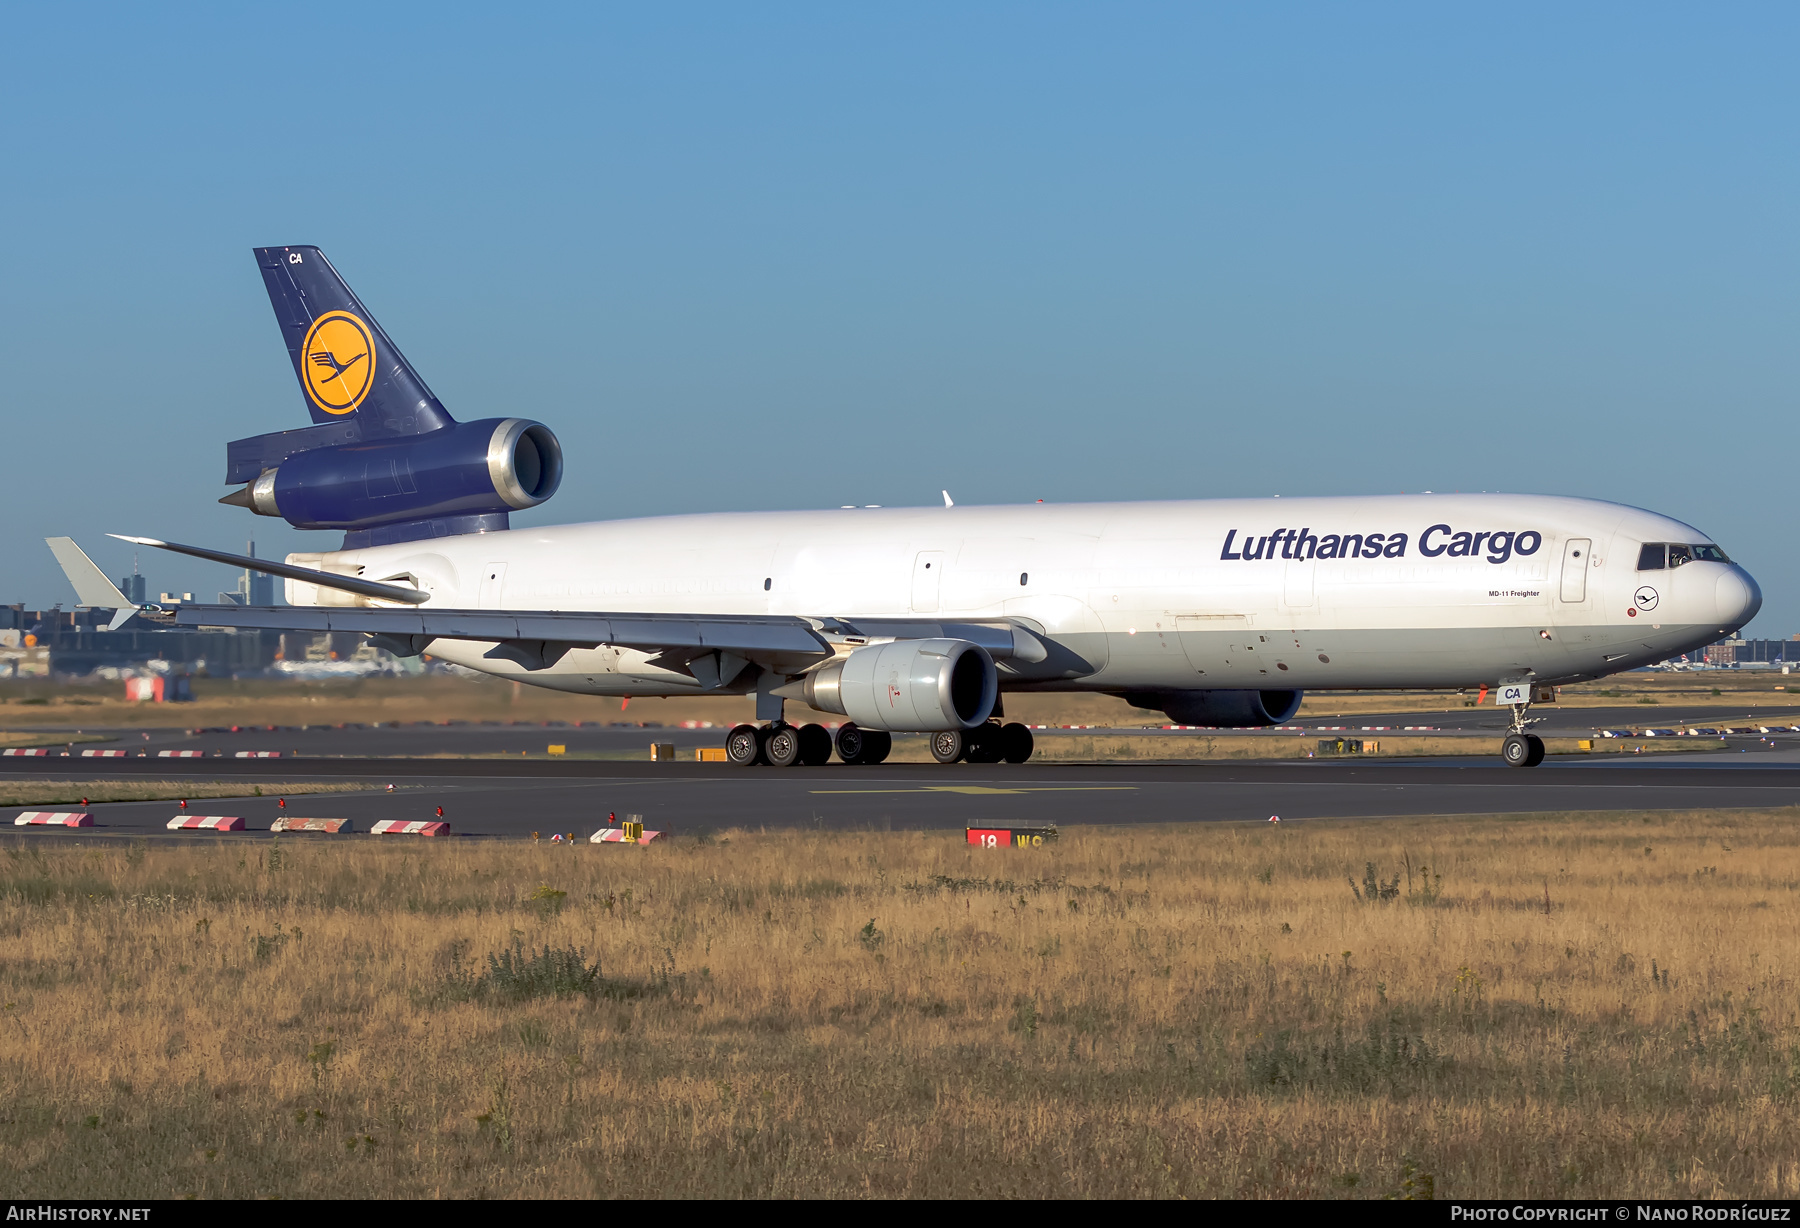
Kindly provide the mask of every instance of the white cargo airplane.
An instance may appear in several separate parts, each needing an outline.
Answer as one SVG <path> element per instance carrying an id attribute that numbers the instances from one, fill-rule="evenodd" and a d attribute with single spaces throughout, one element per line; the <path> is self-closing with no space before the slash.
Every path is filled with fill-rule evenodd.
<path id="1" fill-rule="evenodd" d="M 938 761 L 1023 762 L 1033 750 L 1029 729 L 1000 722 L 1004 692 L 1104 692 L 1189 726 L 1282 725 L 1296 714 L 1304 689 L 1488 688 L 1513 712 L 1504 761 L 1532 767 L 1544 756 L 1526 712 L 1561 683 L 1601 677 L 1695 650 L 1748 623 L 1762 603 L 1757 583 L 1696 528 L 1654 513 L 1604 501 L 1520 495 L 1421 495 L 966 507 L 873 508 L 680 516 L 512 530 L 505 513 L 547 500 L 561 479 L 561 448 L 545 426 L 519 419 L 454 422 L 315 247 L 258 249 L 258 259 L 317 425 L 230 444 L 228 481 L 245 486 L 223 500 L 306 527 L 345 530 L 344 548 L 273 562 L 136 536 L 123 539 L 286 577 L 289 607 L 185 606 L 142 611 L 171 623 L 362 632 L 401 655 L 423 652 L 493 675 L 570 692 L 611 696 L 754 695 L 756 719 L 727 735 L 734 763 L 824 764 L 834 740 L 821 725 L 788 726 L 784 700 L 845 716 L 834 745 L 844 762 L 881 762 L 894 731 L 928 732 Z M 131 607 L 67 538 L 52 542 L 85 606 Z"/>

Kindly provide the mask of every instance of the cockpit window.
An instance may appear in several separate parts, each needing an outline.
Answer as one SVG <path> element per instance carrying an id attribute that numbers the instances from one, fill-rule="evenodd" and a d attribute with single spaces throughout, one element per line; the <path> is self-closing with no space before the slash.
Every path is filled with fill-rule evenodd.
<path id="1" fill-rule="evenodd" d="M 1638 562 L 1638 571 L 1672 569 L 1694 561 L 1709 561 L 1729 564 L 1730 560 L 1718 546 L 1711 544 L 1647 543 L 1642 545 Z"/>

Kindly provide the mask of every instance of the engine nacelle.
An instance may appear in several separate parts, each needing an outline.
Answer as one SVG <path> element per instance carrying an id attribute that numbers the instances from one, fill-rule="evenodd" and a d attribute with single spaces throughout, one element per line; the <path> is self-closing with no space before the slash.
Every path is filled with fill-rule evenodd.
<path id="1" fill-rule="evenodd" d="M 863 647 L 804 676 L 799 695 L 814 709 L 845 715 L 859 727 L 892 732 L 934 732 L 977 728 L 988 720 L 998 699 L 998 675 L 993 660 L 985 650 L 969 641 L 953 639 L 902 640 Z"/>
<path id="2" fill-rule="evenodd" d="M 563 472 L 562 448 L 549 428 L 533 421 L 511 418 L 456 423 L 424 434 L 315 448 L 290 455 L 229 501 L 242 503 L 258 514 L 282 517 L 297 528 L 357 530 L 434 518 L 505 513 L 542 504 L 557 491 Z"/>
<path id="3" fill-rule="evenodd" d="M 1253 728 L 1285 724 L 1298 712 L 1304 693 L 1298 690 L 1209 690 L 1141 693 L 1126 694 L 1127 701 L 1140 708 L 1161 709 L 1175 724 L 1228 728 Z"/>

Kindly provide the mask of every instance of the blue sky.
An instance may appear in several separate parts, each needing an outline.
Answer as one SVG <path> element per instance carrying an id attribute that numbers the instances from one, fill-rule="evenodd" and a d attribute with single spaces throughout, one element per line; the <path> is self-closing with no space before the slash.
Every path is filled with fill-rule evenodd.
<path id="1" fill-rule="evenodd" d="M 530 415 L 555 428 L 570 459 L 563 492 L 517 525 L 681 511 L 929 503 L 947 486 L 962 503 L 1499 488 L 1586 495 L 1645 505 L 1695 523 L 1757 574 L 1768 597 L 1756 634 L 1800 633 L 1800 580 L 1789 566 L 1787 476 L 1798 444 L 1800 9 L 1771 5 L 817 6 L 370 7 L 333 10 L 41 6 L 11 14 L 0 91 L 0 356 L 8 459 L 0 600 L 72 601 L 41 538 L 73 534 L 115 575 L 131 564 L 109 529 L 274 553 L 336 544 L 220 505 L 225 441 L 308 421 L 249 248 L 317 242 L 457 416 Z M 152 590 L 231 587 L 224 567 L 145 557 Z"/>

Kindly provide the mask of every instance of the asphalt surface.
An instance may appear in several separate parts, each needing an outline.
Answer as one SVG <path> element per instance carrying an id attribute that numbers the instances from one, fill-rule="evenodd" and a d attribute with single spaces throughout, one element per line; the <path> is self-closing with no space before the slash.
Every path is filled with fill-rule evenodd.
<path id="1" fill-rule="evenodd" d="M 561 745 L 570 757 L 610 757 L 641 762 L 651 742 L 671 744 L 687 758 L 697 746 L 722 746 L 727 727 L 685 728 L 618 723 L 520 724 L 458 722 L 447 724 L 308 726 L 97 731 L 113 740 L 78 746 L 155 753 L 162 750 L 200 750 L 208 756 L 277 751 L 284 757 L 419 757 L 439 755 L 545 755 L 550 745 Z M 1749 708 L 1672 705 L 1589 708 L 1543 705 L 1533 707 L 1534 732 L 1555 736 L 1587 735 L 1603 729 L 1750 728 L 1759 725 L 1800 725 L 1800 704 Z M 1431 731 L 1495 736 L 1507 727 L 1511 712 L 1490 704 L 1485 707 L 1305 718 L 1280 732 L 1240 731 L 1241 736 L 1292 737 L 1295 727 L 1310 733 Z M 1142 736 L 1184 737 L 1184 731 L 1132 730 Z M 1039 739 L 1088 731 L 1037 729 Z"/>
<path id="2" fill-rule="evenodd" d="M 1760 724 L 1800 725 L 1800 705 L 1722 707 L 1717 705 L 1664 703 L 1607 707 L 1577 707 L 1561 705 L 1535 705 L 1530 711 L 1536 733 L 1567 736 L 1583 735 L 1603 729 L 1751 727 Z M 1444 711 L 1365 714 L 1333 718 L 1307 716 L 1303 723 L 1309 731 L 1326 726 L 1346 726 L 1353 729 L 1385 727 L 1393 731 L 1408 726 L 1426 726 L 1439 731 L 1498 734 L 1510 724 L 1510 710 L 1490 705 Z"/>
<path id="3" fill-rule="evenodd" d="M 368 785 L 352 793 L 293 796 L 283 808 L 274 796 L 194 800 L 189 813 L 241 815 L 255 838 L 278 815 L 351 818 L 360 832 L 378 819 L 432 819 L 441 805 L 456 835 L 516 838 L 572 832 L 583 838 L 615 816 L 641 815 L 649 830 L 685 832 L 741 827 L 901 830 L 1050 822 L 1062 825 L 1285 820 L 1411 815 L 1762 807 L 1800 804 L 1800 736 L 1738 739 L 1727 753 L 1552 759 L 1537 769 L 1512 769 L 1481 759 L 1143 764 L 910 765 L 745 770 L 722 764 L 645 762 L 647 735 L 673 742 L 673 731 L 593 729 L 596 751 L 629 741 L 637 747 L 630 761 L 593 758 L 331 758 L 316 754 L 281 759 L 21 758 L 0 759 L 0 779 L 91 779 L 115 776 L 242 782 L 247 796 L 259 781 L 337 780 Z M 97 826 L 77 831 L 12 827 L 17 807 L 0 811 L 0 825 L 31 837 L 163 836 L 175 802 L 90 805 Z M 474 727 L 459 737 L 455 728 L 435 730 L 434 748 L 496 740 L 492 728 Z M 407 730 L 354 731 L 363 755 L 395 745 L 380 740 Z M 682 731 L 696 743 L 716 745 L 723 731 Z M 573 753 L 582 729 L 554 730 Z M 316 739 L 290 732 L 276 744 Z M 532 728 L 535 747 L 546 731 Z"/>

